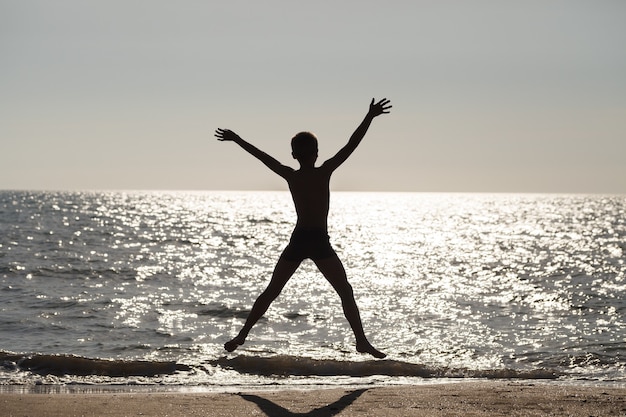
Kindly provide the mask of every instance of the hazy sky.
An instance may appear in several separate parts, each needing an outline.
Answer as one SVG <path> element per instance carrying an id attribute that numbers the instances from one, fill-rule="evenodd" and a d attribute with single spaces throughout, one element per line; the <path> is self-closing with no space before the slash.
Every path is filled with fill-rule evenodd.
<path id="1" fill-rule="evenodd" d="M 212 137 L 216 127 L 230 128 L 284 163 L 297 167 L 290 154 L 289 139 L 300 130 L 315 131 L 320 141 L 320 160 L 334 155 L 364 117 L 371 97 L 392 99 L 393 113 L 376 119 L 360 148 L 333 177 L 334 190 L 626 193 L 626 0 L 424 1 L 320 1 L 0 0 L 0 189 L 287 189 L 281 180 L 233 143 L 220 143 Z"/>

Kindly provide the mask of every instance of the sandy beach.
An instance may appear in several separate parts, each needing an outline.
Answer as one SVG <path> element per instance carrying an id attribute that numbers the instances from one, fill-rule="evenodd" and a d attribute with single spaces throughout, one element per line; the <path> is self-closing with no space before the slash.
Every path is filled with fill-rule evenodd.
<path id="1" fill-rule="evenodd" d="M 525 416 L 578 416 L 583 417 L 626 416 L 626 388 L 594 387 L 536 383 L 490 381 L 447 384 L 346 389 L 253 391 L 234 393 L 113 393 L 89 394 L 0 394 L 0 416 L 100 416 L 229 416 L 305 416 L 314 417 L 337 416 Z"/>

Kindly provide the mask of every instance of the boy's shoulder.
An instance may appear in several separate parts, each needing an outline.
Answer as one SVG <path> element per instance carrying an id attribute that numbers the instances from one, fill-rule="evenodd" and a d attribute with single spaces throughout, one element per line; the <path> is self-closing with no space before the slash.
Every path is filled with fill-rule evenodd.
<path id="1" fill-rule="evenodd" d="M 324 178 L 330 175 L 332 172 L 328 170 L 328 168 L 322 164 L 321 166 L 315 167 L 311 167 L 295 169 L 293 170 L 292 175 L 295 178 L 310 179 L 312 180 L 320 178 Z"/>
<path id="2" fill-rule="evenodd" d="M 286 178 L 291 187 L 300 188 L 318 188 L 321 186 L 328 187 L 331 172 L 330 172 L 322 166 L 320 167 L 308 168 L 295 170 Z"/>

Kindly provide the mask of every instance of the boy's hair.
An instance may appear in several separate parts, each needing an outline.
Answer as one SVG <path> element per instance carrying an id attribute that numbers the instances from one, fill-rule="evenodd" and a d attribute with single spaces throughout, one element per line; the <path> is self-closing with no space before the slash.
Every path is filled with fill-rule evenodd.
<path id="1" fill-rule="evenodd" d="M 300 159 L 305 158 L 312 155 L 316 155 L 318 151 L 318 142 L 316 137 L 313 133 L 309 132 L 300 132 L 294 136 L 291 140 L 292 153 L 295 159 Z"/>

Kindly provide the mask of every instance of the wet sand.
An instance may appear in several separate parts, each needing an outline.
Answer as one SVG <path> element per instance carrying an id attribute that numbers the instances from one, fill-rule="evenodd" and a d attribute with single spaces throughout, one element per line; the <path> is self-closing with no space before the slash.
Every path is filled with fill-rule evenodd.
<path id="1" fill-rule="evenodd" d="M 234 393 L 128 393 L 121 392 L 92 394 L 0 394 L 0 416 L 99 416 L 158 416 L 162 417 L 203 416 L 302 416 L 315 417 L 338 416 L 466 416 L 572 416 L 577 417 L 626 416 L 626 388 L 561 385 L 557 383 L 532 383 L 497 381 L 387 387 L 297 390 L 253 391 Z"/>

